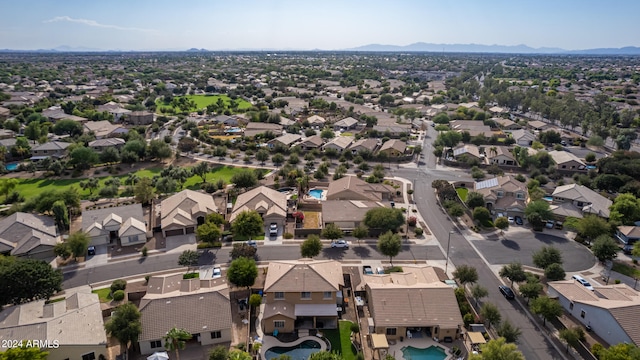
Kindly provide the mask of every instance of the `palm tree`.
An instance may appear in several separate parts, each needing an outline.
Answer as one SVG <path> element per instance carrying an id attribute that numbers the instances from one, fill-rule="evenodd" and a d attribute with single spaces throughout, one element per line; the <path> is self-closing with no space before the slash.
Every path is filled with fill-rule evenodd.
<path id="1" fill-rule="evenodd" d="M 497 154 L 497 147 L 493 146 L 489 148 L 489 153 L 494 156 L 498 155 Z"/>
<path id="2" fill-rule="evenodd" d="M 166 335 L 163 339 L 165 342 L 165 348 L 169 351 L 175 351 L 176 355 L 176 359 L 179 360 L 179 350 L 184 349 L 186 344 L 186 341 L 191 339 L 192 335 L 184 329 L 179 329 L 175 327 L 168 331 Z"/>

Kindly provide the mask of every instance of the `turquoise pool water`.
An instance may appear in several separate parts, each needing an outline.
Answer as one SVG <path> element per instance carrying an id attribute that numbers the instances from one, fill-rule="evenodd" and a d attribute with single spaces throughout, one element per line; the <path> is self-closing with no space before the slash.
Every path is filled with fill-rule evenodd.
<path id="1" fill-rule="evenodd" d="M 543 199 L 549 202 L 552 202 L 553 201 L 553 197 L 551 196 L 547 196 L 543 197 Z"/>
<path id="2" fill-rule="evenodd" d="M 321 346 L 317 341 L 311 340 L 306 340 L 295 346 L 289 347 L 273 347 L 265 351 L 265 356 L 266 360 L 274 359 L 282 355 L 287 355 L 293 360 L 307 360 L 310 355 L 321 350 Z"/>
<path id="3" fill-rule="evenodd" d="M 444 360 L 447 356 L 445 351 L 439 347 L 433 345 L 425 349 L 421 349 L 410 346 L 406 347 L 402 349 L 403 356 L 405 360 Z"/>
<path id="4" fill-rule="evenodd" d="M 18 165 L 18 163 L 8 163 L 10 164 L 6 164 L 5 169 L 9 171 L 15 171 L 17 169 Z"/>
<path id="5" fill-rule="evenodd" d="M 316 199 L 321 200 L 322 200 L 322 195 L 324 191 L 325 190 L 319 189 L 311 189 L 313 190 L 309 190 L 308 195 Z"/>

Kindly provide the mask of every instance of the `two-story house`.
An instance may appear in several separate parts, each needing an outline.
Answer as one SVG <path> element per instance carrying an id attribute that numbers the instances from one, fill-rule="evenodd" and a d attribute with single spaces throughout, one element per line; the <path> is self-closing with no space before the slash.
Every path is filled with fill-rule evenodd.
<path id="1" fill-rule="evenodd" d="M 265 334 L 292 333 L 298 330 L 319 329 L 335 329 L 338 325 L 338 309 L 342 304 L 343 271 L 340 262 L 329 260 L 319 260 L 305 259 L 296 261 L 270 261 L 265 281 L 261 324 Z"/>
<path id="2" fill-rule="evenodd" d="M 506 216 L 522 216 L 526 207 L 528 200 L 528 191 L 525 183 L 520 182 L 509 176 L 502 176 L 493 178 L 474 183 L 474 191 L 483 195 L 486 206 L 489 210 L 495 213 L 502 213 Z"/>
<path id="3" fill-rule="evenodd" d="M 56 141 L 53 141 L 42 144 L 36 146 L 31 149 L 32 156 L 31 160 L 37 161 L 46 158 L 64 158 L 67 154 L 67 149 L 71 144 L 69 143 Z"/>

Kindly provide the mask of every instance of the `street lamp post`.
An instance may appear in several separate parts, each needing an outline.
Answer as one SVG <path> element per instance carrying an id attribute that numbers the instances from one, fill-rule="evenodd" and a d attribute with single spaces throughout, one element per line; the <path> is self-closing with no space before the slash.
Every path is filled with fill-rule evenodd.
<path id="1" fill-rule="evenodd" d="M 446 257 L 445 270 L 445 274 L 447 274 L 449 257 L 450 246 L 450 242 L 451 236 L 454 232 L 455 231 L 450 231 L 448 237 L 447 248 Z"/>

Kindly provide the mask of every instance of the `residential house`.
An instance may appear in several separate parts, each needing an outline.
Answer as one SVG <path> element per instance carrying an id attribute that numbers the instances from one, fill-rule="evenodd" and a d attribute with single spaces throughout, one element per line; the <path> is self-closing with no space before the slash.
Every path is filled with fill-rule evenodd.
<path id="1" fill-rule="evenodd" d="M 10 156 L 11 154 L 11 150 L 16 144 L 16 138 L 9 138 L 7 139 L 0 139 L 0 146 L 3 146 L 6 150 L 6 156 Z"/>
<path id="2" fill-rule="evenodd" d="M 84 123 L 83 127 L 85 132 L 91 132 L 95 135 L 96 139 L 100 139 L 105 138 L 112 137 L 128 133 L 128 129 L 125 128 L 119 125 L 112 124 L 112 123 L 106 120 L 100 121 L 91 121 Z"/>
<path id="3" fill-rule="evenodd" d="M 373 126 L 373 130 L 377 131 L 380 134 L 387 135 L 391 137 L 400 137 L 409 134 L 411 131 L 411 124 L 392 124 L 394 125 L 388 124 L 390 125 L 377 125 Z"/>
<path id="4" fill-rule="evenodd" d="M 333 126 L 335 131 L 347 131 L 355 128 L 358 122 L 359 121 L 351 117 L 347 117 L 334 123 Z"/>
<path id="5" fill-rule="evenodd" d="M 164 338 L 167 332 L 173 328 L 183 329 L 193 335 L 193 340 L 204 346 L 222 343 L 228 343 L 232 341 L 232 321 L 230 300 L 228 285 L 224 278 L 210 279 L 183 279 L 183 274 L 153 276 L 149 278 L 146 295 L 140 300 L 140 308 L 142 330 L 139 336 L 140 353 L 144 355 L 165 350 Z"/>
<path id="6" fill-rule="evenodd" d="M 317 135 L 313 135 L 303 140 L 298 144 L 303 150 L 307 151 L 315 149 L 320 149 L 324 143 L 323 139 L 319 136 Z"/>
<path id="7" fill-rule="evenodd" d="M 103 151 L 107 148 L 114 148 L 118 150 L 122 149 L 126 143 L 124 139 L 120 138 L 104 138 L 89 142 L 88 145 L 90 148 L 99 153 Z"/>
<path id="8" fill-rule="evenodd" d="M 350 145 L 349 150 L 355 155 L 361 152 L 367 152 L 373 154 L 378 146 L 378 140 L 373 138 L 362 138 L 355 141 Z"/>
<path id="9" fill-rule="evenodd" d="M 536 120 L 532 120 L 527 123 L 527 126 L 533 131 L 544 131 L 548 129 L 551 125 L 548 124 L 544 122 Z"/>
<path id="10" fill-rule="evenodd" d="M 229 220 L 232 223 L 241 212 L 255 210 L 261 215 L 265 224 L 275 223 L 280 227 L 285 226 L 287 214 L 287 195 L 283 193 L 265 186 L 261 186 L 238 195 Z"/>
<path id="11" fill-rule="evenodd" d="M 163 200 L 160 205 L 160 224 L 164 237 L 194 233 L 197 226 L 203 224 L 207 214 L 214 212 L 218 210 L 214 202 L 212 195 L 187 189 L 186 189 Z"/>
<path id="12" fill-rule="evenodd" d="M 507 113 L 510 111 L 507 109 L 502 107 L 496 106 L 494 106 L 488 109 L 491 113 L 498 114 Z"/>
<path id="13" fill-rule="evenodd" d="M 511 130 L 510 132 L 511 136 L 514 140 L 516 145 L 523 147 L 528 147 L 532 145 L 535 140 L 536 142 L 536 136 L 532 133 L 530 131 L 523 129 L 519 129 L 521 130 Z"/>
<path id="14" fill-rule="evenodd" d="M 475 120 L 454 120 L 449 123 L 450 128 L 455 131 L 462 133 L 463 132 L 468 132 L 472 138 L 473 136 L 483 135 L 488 138 L 492 137 L 494 134 L 492 131 L 490 126 L 484 125 L 483 121 Z"/>
<path id="15" fill-rule="evenodd" d="M 354 139 L 353 137 L 349 136 L 337 136 L 323 146 L 324 150 L 329 149 L 333 149 L 337 151 L 339 153 L 341 153 L 348 148 L 352 143 Z"/>
<path id="16" fill-rule="evenodd" d="M 60 120 L 66 119 L 76 121 L 82 123 L 89 121 L 86 118 L 73 115 L 67 114 L 58 106 L 54 106 L 49 108 L 42 111 L 42 115 L 45 117 L 53 124 Z"/>
<path id="17" fill-rule="evenodd" d="M 0 121 L 4 121 L 8 119 L 10 115 L 10 109 L 4 108 L 5 107 L 0 107 Z"/>
<path id="18" fill-rule="evenodd" d="M 523 129 L 520 125 L 509 119 L 499 118 L 492 118 L 491 120 L 495 121 L 503 130 L 510 130 L 510 131 Z"/>
<path id="19" fill-rule="evenodd" d="M 616 237 L 622 244 L 631 246 L 640 239 L 640 226 L 618 226 L 615 235 Z"/>
<path id="20" fill-rule="evenodd" d="M 266 132 L 271 132 L 277 135 L 281 134 L 284 128 L 279 124 L 267 123 L 251 122 L 247 124 L 244 133 L 244 137 L 253 137 L 259 134 L 262 134 Z"/>
<path id="21" fill-rule="evenodd" d="M 53 141 L 35 146 L 31 149 L 32 156 L 31 160 L 41 160 L 45 158 L 62 158 L 66 157 L 67 153 L 67 149 L 71 144 L 69 143 L 56 141 Z"/>
<path id="22" fill-rule="evenodd" d="M 319 128 L 323 127 L 326 122 L 325 118 L 322 117 L 317 115 L 313 115 L 308 118 L 307 117 L 307 122 L 308 122 L 310 126 L 315 127 L 319 127 Z"/>
<path id="23" fill-rule="evenodd" d="M 557 215 L 561 215 L 561 213 L 556 212 L 554 205 L 559 205 L 565 203 L 573 205 L 576 217 L 582 217 L 582 215 L 593 214 L 605 218 L 609 218 L 610 212 L 609 208 L 614 203 L 607 198 L 588 188 L 582 185 L 574 184 L 567 184 L 569 185 L 557 186 L 552 195 L 553 201 L 550 209 Z"/>
<path id="24" fill-rule="evenodd" d="M 365 215 L 369 210 L 386 206 L 380 202 L 357 200 L 328 200 L 322 202 L 322 215 L 323 227 L 325 227 L 329 224 L 334 224 L 344 231 L 349 232 L 358 227 L 363 222 Z"/>
<path id="25" fill-rule="evenodd" d="M 150 112 L 146 111 L 135 111 L 128 114 L 125 118 L 127 123 L 134 125 L 150 125 L 154 120 L 154 114 Z"/>
<path id="26" fill-rule="evenodd" d="M 295 124 L 297 122 L 295 121 L 285 117 L 281 116 L 280 119 L 280 125 L 284 126 L 282 127 L 287 127 Z"/>
<path id="27" fill-rule="evenodd" d="M 625 343 L 640 345 L 640 332 L 638 332 L 638 324 L 640 320 L 640 293 L 625 284 L 619 284 L 603 286 L 594 286 L 593 292 L 575 280 L 549 281 L 548 288 L 549 297 L 556 298 L 567 313 L 571 314 L 573 318 L 585 327 L 589 326 L 593 332 L 610 345 Z"/>
<path id="28" fill-rule="evenodd" d="M 5 129 L 0 129 L 0 139 L 10 139 L 15 138 L 16 135 L 14 131 L 13 130 Z"/>
<path id="29" fill-rule="evenodd" d="M 89 235 L 93 246 L 99 245 L 112 244 L 119 241 L 122 246 L 138 245 L 146 243 L 147 237 L 147 223 L 144 218 L 143 211 L 141 204 L 134 204 L 121 206 L 90 210 L 86 210 L 82 212 L 82 230 Z"/>
<path id="30" fill-rule="evenodd" d="M 103 358 L 108 357 L 107 350 L 107 341 L 99 298 L 97 294 L 81 292 L 76 292 L 67 295 L 59 301 L 49 303 L 44 300 L 33 301 L 24 304 L 7 307 L 0 313 L 0 337 L 1 341 L 22 340 L 37 341 L 48 353 L 47 360 L 81 359 L 85 360 Z M 1 351 L 6 351 L 6 347 Z"/>
<path id="31" fill-rule="evenodd" d="M 344 284 L 342 269 L 340 262 L 329 260 L 320 260 L 304 259 L 297 261 L 271 261 L 268 266 L 263 293 L 264 308 L 261 323 L 265 334 L 280 333 L 292 333 L 297 330 L 320 329 L 336 329 L 338 325 L 338 307 L 342 305 L 341 289 Z"/>
<path id="32" fill-rule="evenodd" d="M 407 148 L 406 143 L 403 141 L 395 139 L 390 139 L 382 144 L 378 152 L 380 154 L 385 154 L 390 157 L 397 157 L 405 155 Z"/>
<path id="33" fill-rule="evenodd" d="M 238 126 L 239 124 L 238 119 L 236 118 L 222 114 L 213 118 L 214 123 L 222 124 L 226 126 Z"/>
<path id="34" fill-rule="evenodd" d="M 331 182 L 328 187 L 326 199 L 329 200 L 351 200 L 374 201 L 392 201 L 395 190 L 394 188 L 388 185 L 379 183 L 368 183 L 354 176 L 346 176 L 342 178 Z"/>
<path id="35" fill-rule="evenodd" d="M 572 153 L 565 151 L 560 151 L 554 150 L 549 152 L 549 154 L 553 160 L 556 165 L 556 169 L 562 172 L 587 172 L 586 164 L 580 159 Z"/>
<path id="36" fill-rule="evenodd" d="M 425 266 L 403 265 L 403 272 L 380 275 L 364 275 L 365 287 L 370 315 L 373 322 L 374 333 L 386 335 L 387 339 L 395 341 L 405 337 L 411 337 L 413 333 L 426 334 L 427 337 L 442 341 L 446 338 L 453 340 L 457 339 L 464 325 L 456 299 L 453 288 L 441 282 L 433 267 Z"/>
<path id="37" fill-rule="evenodd" d="M 490 211 L 502 213 L 508 216 L 523 216 L 528 200 L 528 190 L 525 183 L 516 180 L 510 176 L 502 176 L 485 180 L 474 183 L 474 187 L 473 191 L 477 192 L 483 195 L 486 206 Z"/>
<path id="38" fill-rule="evenodd" d="M 287 133 L 283 135 L 268 141 L 267 146 L 270 149 L 274 149 L 279 145 L 284 147 L 289 148 L 297 143 L 301 140 L 301 135 L 295 134 Z"/>
<path id="39" fill-rule="evenodd" d="M 123 117 L 131 113 L 131 111 L 122 107 L 121 108 L 121 104 L 111 101 L 103 105 L 99 106 L 95 109 L 100 112 L 107 112 L 114 116 L 114 122 L 119 122 Z"/>
<path id="40" fill-rule="evenodd" d="M 480 148 L 478 146 L 470 144 L 465 144 L 453 149 L 453 154 L 452 152 L 453 158 L 457 161 L 463 161 L 468 163 L 468 159 L 474 159 L 479 163 L 483 163 L 485 155 L 480 152 Z"/>
<path id="41" fill-rule="evenodd" d="M 52 217 L 21 212 L 16 212 L 0 220 L 0 254 L 49 260 L 55 257 L 53 250 L 55 246 L 60 240 L 56 225 Z"/>
<path id="42" fill-rule="evenodd" d="M 503 146 L 489 146 L 485 154 L 489 164 L 493 164 L 501 166 L 517 166 L 517 162 L 513 154 L 511 153 L 510 148 Z"/>

